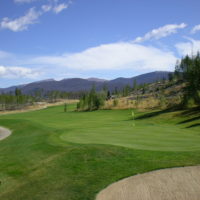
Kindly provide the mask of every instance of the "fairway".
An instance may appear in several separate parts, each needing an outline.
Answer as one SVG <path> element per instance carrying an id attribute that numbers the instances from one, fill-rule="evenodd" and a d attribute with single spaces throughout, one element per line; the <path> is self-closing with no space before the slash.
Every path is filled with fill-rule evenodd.
<path id="1" fill-rule="evenodd" d="M 0 199 L 11 200 L 14 196 L 16 200 L 25 199 L 48 199 L 90 200 L 94 199 L 97 193 L 110 184 L 125 177 L 158 169 L 165 168 L 200 164 L 200 131 L 198 114 L 189 117 L 181 112 L 147 112 L 149 113 L 136 112 L 136 118 L 133 122 L 131 115 L 132 110 L 104 110 L 89 112 L 78 112 L 74 111 L 76 105 L 68 105 L 68 112 L 63 112 L 63 106 L 50 107 L 42 110 L 16 114 L 4 115 L 0 116 L 0 126 L 6 127 L 13 131 L 11 135 L 0 142 Z"/>
<path id="2" fill-rule="evenodd" d="M 12 115 L 16 119 L 26 119 L 41 125 L 50 127 L 53 130 L 59 131 L 59 139 L 66 143 L 70 142 L 72 143 L 95 144 L 103 144 L 114 145 L 136 149 L 164 151 L 183 151 L 200 150 L 200 137 L 199 128 L 185 128 L 190 124 L 177 124 L 180 122 L 184 121 L 185 118 L 180 115 L 176 117 L 176 113 L 166 113 L 166 114 L 133 121 L 131 115 L 132 110 L 103 110 L 91 112 L 77 112 L 73 111 L 73 105 L 70 112 L 64 113 L 62 105 L 59 107 L 54 107 L 41 111 Z M 141 116 L 147 113 L 137 113 L 137 116 Z"/>

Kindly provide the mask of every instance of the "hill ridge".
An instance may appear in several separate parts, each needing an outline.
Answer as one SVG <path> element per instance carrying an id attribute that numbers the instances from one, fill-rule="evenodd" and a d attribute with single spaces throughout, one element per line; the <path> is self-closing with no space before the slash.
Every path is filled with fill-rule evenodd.
<path id="1" fill-rule="evenodd" d="M 134 79 L 135 80 L 136 80 L 138 84 L 148 83 L 152 83 L 157 81 L 159 80 L 166 79 L 168 78 L 168 74 L 173 72 L 165 71 L 153 71 L 155 72 L 151 72 L 143 74 L 128 78 L 123 77 L 119 77 L 112 80 L 101 79 L 92 77 L 92 78 L 85 79 L 81 78 L 70 78 L 64 79 L 57 81 L 53 79 L 49 79 L 33 82 L 27 84 L 15 86 L 13 86 L 6 88 L 2 88 L 0 89 L 0 93 L 3 93 L 14 92 L 16 88 L 17 88 L 21 89 L 23 93 L 28 94 L 30 94 L 39 89 L 41 89 L 45 91 L 52 91 L 54 90 L 70 92 L 85 91 L 86 91 L 90 90 L 93 85 L 95 84 L 97 90 L 101 90 L 104 86 L 106 83 L 107 88 L 112 91 L 116 88 L 121 89 L 126 85 L 133 86 Z"/>

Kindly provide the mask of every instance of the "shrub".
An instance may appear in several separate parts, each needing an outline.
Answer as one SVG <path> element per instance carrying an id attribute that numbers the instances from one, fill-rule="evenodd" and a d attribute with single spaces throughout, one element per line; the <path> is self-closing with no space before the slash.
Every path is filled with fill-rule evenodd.
<path id="1" fill-rule="evenodd" d="M 119 103 L 117 99 L 114 99 L 113 104 L 113 105 L 115 108 L 118 104 Z"/>

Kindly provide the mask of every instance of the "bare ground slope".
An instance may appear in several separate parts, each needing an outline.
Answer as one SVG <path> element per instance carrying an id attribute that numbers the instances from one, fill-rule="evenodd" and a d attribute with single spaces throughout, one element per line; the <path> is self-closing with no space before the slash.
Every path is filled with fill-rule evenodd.
<path id="1" fill-rule="evenodd" d="M 96 200 L 190 200 L 188 199 L 195 200 L 200 200 L 200 166 L 195 166 L 193 167 L 188 167 L 174 168 L 154 171 L 152 172 L 136 175 L 122 180 L 112 184 L 100 192 L 97 196 Z"/>

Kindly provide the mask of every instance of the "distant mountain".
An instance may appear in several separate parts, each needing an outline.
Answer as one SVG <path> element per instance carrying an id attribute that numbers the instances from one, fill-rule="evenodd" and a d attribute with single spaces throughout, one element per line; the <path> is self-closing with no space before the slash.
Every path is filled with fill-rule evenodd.
<path id="1" fill-rule="evenodd" d="M 35 82 L 24 85 L 14 86 L 7 88 L 0 89 L 0 92 L 9 93 L 7 92 L 12 92 L 17 88 L 21 89 L 23 93 L 28 94 L 32 94 L 36 91 L 40 89 L 47 91 L 57 90 L 62 91 L 73 92 L 82 91 L 86 91 L 90 90 L 93 85 L 97 88 L 95 89 L 100 90 L 106 85 L 109 90 L 113 90 L 116 88 L 120 89 L 124 87 L 126 85 L 130 85 L 132 88 L 134 80 L 136 80 L 138 85 L 139 84 L 148 83 L 152 83 L 162 79 L 164 78 L 166 79 L 168 78 L 168 74 L 173 72 L 160 71 L 156 71 L 154 72 L 148 73 L 137 76 L 130 78 L 118 78 L 113 80 L 109 80 L 94 78 L 85 79 L 77 78 L 64 79 L 59 81 L 57 81 L 53 79 L 49 79 Z"/>
<path id="2" fill-rule="evenodd" d="M 47 82 L 56 81 L 53 79 L 46 79 L 42 80 L 34 82 L 32 83 L 40 83 Z"/>
<path id="3" fill-rule="evenodd" d="M 95 82 L 105 82 L 109 81 L 105 79 L 101 79 L 92 77 L 90 78 L 87 79 L 87 80 Z"/>
<path id="4" fill-rule="evenodd" d="M 156 72 L 152 72 L 140 75 L 130 78 L 122 78 L 122 77 L 109 81 L 108 85 L 109 89 L 113 90 L 115 87 L 119 88 L 119 89 L 124 87 L 126 85 L 130 85 L 132 88 L 135 79 L 137 83 L 138 84 L 151 83 L 155 82 L 159 80 L 166 79 L 168 79 L 168 74 L 173 72 L 161 71 L 154 71 Z"/>
<path id="5" fill-rule="evenodd" d="M 25 86 L 25 84 L 23 85 L 13 86 L 6 88 L 0 88 L 0 93 L 5 93 L 14 92 L 16 88 L 21 89 Z"/>

